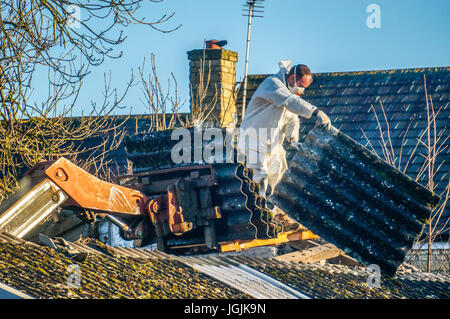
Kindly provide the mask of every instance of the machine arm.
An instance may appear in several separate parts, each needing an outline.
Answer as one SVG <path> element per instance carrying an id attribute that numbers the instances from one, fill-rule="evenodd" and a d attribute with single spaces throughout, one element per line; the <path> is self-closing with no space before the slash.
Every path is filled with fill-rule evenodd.
<path id="1" fill-rule="evenodd" d="M 109 214 L 111 213 L 128 216 L 148 214 L 147 207 L 153 203 L 147 196 L 136 190 L 103 181 L 90 174 L 64 158 L 60 158 L 56 161 L 50 162 L 43 162 L 36 165 L 26 173 L 25 180 L 19 192 L 1 206 L 0 211 L 0 231 L 5 231 L 22 238 L 35 226 L 59 206 L 79 208 L 85 210 L 105 213 L 109 220 L 118 224 L 121 222 Z M 126 230 L 126 225 L 119 225 L 122 229 Z"/>

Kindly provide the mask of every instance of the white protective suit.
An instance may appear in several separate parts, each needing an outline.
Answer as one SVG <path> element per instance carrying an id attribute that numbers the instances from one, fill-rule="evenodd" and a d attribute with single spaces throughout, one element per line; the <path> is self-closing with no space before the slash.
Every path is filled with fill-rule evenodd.
<path id="1" fill-rule="evenodd" d="M 265 196 L 268 185 L 272 191 L 287 168 L 286 155 L 282 145 L 284 138 L 289 140 L 293 138 L 298 142 L 299 134 L 299 121 L 298 116 L 309 118 L 317 107 L 309 103 L 298 96 L 290 92 L 286 80 L 286 76 L 293 66 L 291 60 L 284 60 L 279 63 L 280 71 L 264 80 L 257 89 L 250 100 L 240 127 L 239 150 L 246 158 L 246 165 L 254 170 L 253 180 L 261 185 L 261 195 Z"/>

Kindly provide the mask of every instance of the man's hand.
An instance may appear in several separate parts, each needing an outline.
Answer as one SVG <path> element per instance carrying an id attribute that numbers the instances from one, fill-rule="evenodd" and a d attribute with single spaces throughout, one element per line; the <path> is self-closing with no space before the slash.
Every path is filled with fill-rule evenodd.
<path id="1" fill-rule="evenodd" d="M 317 119 L 316 124 L 317 126 L 325 128 L 326 130 L 330 130 L 331 128 L 331 121 L 329 117 L 322 111 L 319 110 L 317 114 Z"/>
<path id="2" fill-rule="evenodd" d="M 296 138 L 291 138 L 289 141 L 291 146 L 297 150 L 299 151 L 300 150 L 299 143 L 299 142 L 294 139 Z"/>

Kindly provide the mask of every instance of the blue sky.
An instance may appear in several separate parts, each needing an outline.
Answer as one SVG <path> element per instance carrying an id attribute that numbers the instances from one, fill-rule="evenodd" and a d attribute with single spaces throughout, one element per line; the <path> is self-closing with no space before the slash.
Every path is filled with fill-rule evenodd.
<path id="1" fill-rule="evenodd" d="M 306 63 L 314 73 L 325 72 L 444 66 L 450 66 L 450 0 L 394 0 L 318 0 L 314 1 L 298 0 L 265 0 L 264 18 L 255 18 L 253 22 L 249 64 L 249 74 L 264 74 L 277 72 L 279 60 L 289 58 L 295 63 Z M 92 70 L 82 89 L 75 113 L 88 112 L 91 99 L 100 103 L 104 72 L 112 71 L 112 86 L 120 88 L 124 86 L 132 68 L 137 71 L 144 58 L 150 59 L 151 52 L 155 54 L 159 77 L 164 85 L 172 72 L 177 79 L 180 98 L 186 102 L 183 111 L 187 111 L 189 106 L 189 67 L 186 52 L 193 49 L 201 49 L 205 40 L 215 39 L 228 41 L 227 49 L 238 52 L 237 79 L 243 79 L 247 24 L 247 17 L 241 16 L 244 0 L 166 0 L 161 3 L 150 3 L 144 6 L 142 13 L 150 20 L 158 18 L 161 14 L 176 12 L 167 27 L 182 25 L 179 30 L 166 34 L 140 26 L 131 26 L 126 30 L 127 40 L 118 49 L 124 51 L 121 60 L 108 61 Z M 140 88 L 135 86 L 124 101 L 124 108 L 116 114 L 147 114 L 147 108 L 141 103 L 142 95 Z M 368 28 L 366 22 L 369 14 L 365 9 L 371 4 L 376 4 L 380 7 L 381 28 Z"/>

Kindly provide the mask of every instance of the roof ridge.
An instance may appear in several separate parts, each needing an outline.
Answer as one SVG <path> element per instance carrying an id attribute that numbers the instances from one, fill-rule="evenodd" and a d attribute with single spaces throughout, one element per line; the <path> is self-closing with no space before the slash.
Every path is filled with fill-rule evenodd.
<path id="1" fill-rule="evenodd" d="M 312 73 L 316 76 L 321 76 L 328 75 L 335 76 L 340 75 L 338 76 L 346 75 L 350 76 L 359 75 L 363 75 L 386 74 L 407 73 L 440 72 L 450 72 L 450 66 L 441 66 L 437 67 L 422 67 L 410 68 L 388 69 L 362 70 L 337 72 L 324 72 Z"/>
<path id="2" fill-rule="evenodd" d="M 312 75 L 317 76 L 344 76 L 367 75 L 384 74 L 407 73 L 432 72 L 450 72 L 450 66 L 438 66 L 434 67 L 423 67 L 409 68 L 387 69 L 363 70 L 346 71 L 342 71 L 320 72 L 312 73 Z M 269 77 L 274 74 L 252 74 L 247 76 L 253 79 Z"/>

